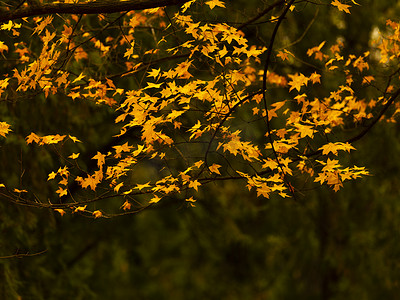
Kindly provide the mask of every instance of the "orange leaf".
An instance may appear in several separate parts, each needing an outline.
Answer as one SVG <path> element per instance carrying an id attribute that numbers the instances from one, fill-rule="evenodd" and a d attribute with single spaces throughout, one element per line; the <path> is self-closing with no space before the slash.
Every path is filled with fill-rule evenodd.
<path id="1" fill-rule="evenodd" d="M 346 13 L 350 14 L 350 12 L 348 8 L 352 6 L 348 5 L 346 5 L 342 3 L 337 0 L 335 0 L 331 2 L 331 5 L 336 6 L 339 10 L 340 11 L 344 11 Z"/>
<path id="2" fill-rule="evenodd" d="M 56 192 L 58 195 L 59 193 L 59 197 L 61 197 L 67 195 L 67 189 L 64 189 L 60 187 L 59 188 Z"/>
<path id="3" fill-rule="evenodd" d="M 130 202 L 126 200 L 120 208 L 121 208 L 126 211 L 126 210 L 130 210 L 131 208 L 131 204 Z"/>
<path id="4" fill-rule="evenodd" d="M 0 136 L 1 136 L 5 137 L 8 132 L 12 130 L 8 128 L 11 126 L 5 122 L 0 122 Z"/>
<path id="5" fill-rule="evenodd" d="M 216 6 L 225 8 L 225 4 L 221 1 L 217 0 L 212 0 L 205 3 L 211 8 L 209 9 L 213 9 Z"/>
<path id="6" fill-rule="evenodd" d="M 56 212 L 57 210 L 58 214 L 59 212 L 62 217 L 65 213 L 66 213 L 63 209 L 55 209 Z"/>
<path id="7" fill-rule="evenodd" d="M 189 183 L 189 187 L 192 188 L 193 188 L 197 191 L 198 191 L 198 187 L 202 184 L 196 180 L 193 180 L 195 181 L 192 181 Z"/>
<path id="8" fill-rule="evenodd" d="M 71 154 L 68 158 L 75 159 L 79 157 L 80 153 L 75 153 Z"/>
<path id="9" fill-rule="evenodd" d="M 83 205 L 85 206 L 80 206 L 75 208 L 74 213 L 77 212 L 84 212 L 87 206 L 88 205 Z"/>
<path id="10" fill-rule="evenodd" d="M 97 152 L 97 154 L 91 159 L 97 159 L 97 164 L 99 168 L 103 168 L 102 167 L 105 163 L 105 159 L 106 155 L 104 155 L 99 152 Z"/>
<path id="11" fill-rule="evenodd" d="M 221 166 L 222 165 L 214 164 L 213 165 L 209 167 L 209 169 L 212 173 L 216 173 L 220 175 L 221 175 L 220 171 L 218 170 Z"/>
<path id="12" fill-rule="evenodd" d="M 98 218 L 103 216 L 102 212 L 99 210 L 97 210 L 92 213 L 96 219 L 97 218 Z"/>

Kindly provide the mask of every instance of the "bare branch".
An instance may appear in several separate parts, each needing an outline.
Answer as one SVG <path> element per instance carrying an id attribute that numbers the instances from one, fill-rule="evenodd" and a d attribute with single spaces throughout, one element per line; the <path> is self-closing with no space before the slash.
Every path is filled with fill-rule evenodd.
<path id="1" fill-rule="evenodd" d="M 18 8 L 12 11 L 4 8 L 0 8 L 0 23 L 22 18 L 26 17 L 50 14 L 92 14 L 111 13 L 135 10 L 139 10 L 166 6 L 181 5 L 190 0 L 133 0 L 127 1 L 105 0 L 92 2 L 82 3 L 71 4 L 73 3 L 60 3 L 42 4 L 35 6 L 30 6 Z"/>

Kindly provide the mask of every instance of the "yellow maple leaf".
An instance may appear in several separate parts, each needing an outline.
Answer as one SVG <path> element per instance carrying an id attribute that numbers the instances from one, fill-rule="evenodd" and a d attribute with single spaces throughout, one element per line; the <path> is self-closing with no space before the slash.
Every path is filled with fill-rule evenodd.
<path id="1" fill-rule="evenodd" d="M 321 83 L 321 80 L 320 82 L 321 75 L 316 73 L 317 72 L 315 72 L 311 74 L 309 78 L 310 82 L 311 80 L 313 84 L 317 83 Z"/>
<path id="2" fill-rule="evenodd" d="M 371 84 L 371 82 L 375 80 L 374 76 L 368 75 L 370 76 L 364 76 L 363 79 L 362 83 L 363 85 L 367 84 Z"/>
<path id="3" fill-rule="evenodd" d="M 188 198 L 184 201 L 191 202 L 192 202 L 192 203 L 197 201 L 192 197 Z"/>
<path id="4" fill-rule="evenodd" d="M 154 197 L 148 202 L 151 203 L 156 203 L 160 201 L 162 199 L 156 195 L 154 195 Z"/>
<path id="5" fill-rule="evenodd" d="M 159 69 L 153 69 L 149 72 L 148 73 L 147 77 L 151 77 L 155 78 L 159 76 L 161 69 L 160 71 L 160 67 Z"/>
<path id="6" fill-rule="evenodd" d="M 133 147 L 128 145 L 128 142 L 125 143 L 125 144 L 117 146 L 113 146 L 114 150 L 115 148 L 116 153 L 115 157 L 117 158 L 120 157 L 120 153 L 123 152 L 129 152 Z"/>
<path id="7" fill-rule="evenodd" d="M 8 23 L 5 23 L 0 26 L 0 29 L 3 30 L 7 30 L 9 31 L 14 28 L 21 28 L 21 24 L 14 23 L 10 20 L 9 19 Z"/>
<path id="8" fill-rule="evenodd" d="M 71 154 L 68 158 L 75 159 L 79 157 L 80 153 L 75 153 Z"/>
<path id="9" fill-rule="evenodd" d="M 289 56 L 288 53 L 287 53 L 283 51 L 279 51 L 277 55 L 277 57 L 279 57 L 283 60 L 281 61 L 289 60 Z"/>
<path id="10" fill-rule="evenodd" d="M 54 179 L 56 177 L 57 173 L 55 173 L 54 171 L 52 172 L 48 175 L 48 177 L 47 181 Z"/>
<path id="11" fill-rule="evenodd" d="M 5 136 L 9 133 L 7 132 L 11 131 L 10 126 L 8 123 L 4 122 L 0 122 L 0 136 L 6 137 Z"/>
<path id="12" fill-rule="evenodd" d="M 352 6 L 348 5 L 342 3 L 337 0 L 335 0 L 331 2 L 331 5 L 336 6 L 339 10 L 340 11 L 344 11 L 346 13 L 350 14 L 350 12 L 348 8 Z"/>
<path id="13" fill-rule="evenodd" d="M 55 135 L 51 135 L 43 136 L 41 139 L 40 143 L 41 145 L 46 144 L 56 144 L 62 141 L 67 136 L 65 135 L 61 135 L 57 134 Z"/>
<path id="14" fill-rule="evenodd" d="M 204 4 L 206 4 L 211 8 L 209 9 L 213 9 L 216 6 L 225 8 L 225 6 L 224 2 L 223 2 L 219 0 L 210 0 L 212 1 L 208 1 Z"/>
<path id="15" fill-rule="evenodd" d="M 118 193 L 120 188 L 125 184 L 122 182 L 118 184 L 114 187 L 114 191 Z"/>
<path id="16" fill-rule="evenodd" d="M 145 188 L 152 187 L 149 185 L 150 181 L 144 184 L 136 184 L 138 185 L 134 188 L 141 190 Z"/>
<path id="17" fill-rule="evenodd" d="M 322 169 L 322 171 L 333 171 L 337 168 L 340 167 L 340 164 L 338 164 L 339 161 L 334 159 L 332 160 L 328 158 L 328 159 L 325 165 Z"/>
<path id="18" fill-rule="evenodd" d="M 78 77 L 73 80 L 72 83 L 74 83 L 83 79 L 85 76 L 82 72 Z"/>
<path id="19" fill-rule="evenodd" d="M 120 208 L 121 208 L 126 211 L 126 210 L 130 210 L 131 208 L 131 204 L 130 202 L 126 200 Z"/>
<path id="20" fill-rule="evenodd" d="M 5 44 L 3 43 L 5 42 L 0 41 L 0 52 L 2 55 L 4 51 L 8 52 L 8 48 L 9 49 L 7 45 Z"/>
<path id="21" fill-rule="evenodd" d="M 61 217 L 62 216 L 66 213 L 63 209 L 53 209 L 56 211 L 59 213 L 60 213 Z"/>
<path id="22" fill-rule="evenodd" d="M 98 151 L 96 155 L 93 157 L 91 158 L 93 159 L 97 159 L 97 164 L 99 168 L 103 168 L 102 167 L 105 163 L 105 159 L 106 155 L 104 155 Z"/>
<path id="23" fill-rule="evenodd" d="M 195 181 L 192 181 L 189 183 L 189 187 L 192 188 L 193 188 L 197 191 L 198 191 L 198 187 L 202 184 L 196 180 L 193 180 Z"/>
<path id="24" fill-rule="evenodd" d="M 334 144 L 336 143 L 328 143 L 319 148 L 318 150 L 322 150 L 322 154 L 325 155 L 329 154 L 330 152 L 335 155 L 339 154 L 338 153 L 337 149 L 337 145 Z"/>
<path id="25" fill-rule="evenodd" d="M 97 218 L 98 218 L 103 216 L 102 212 L 99 210 L 97 210 L 92 213 L 96 219 Z"/>
<path id="26" fill-rule="evenodd" d="M 160 88 L 163 83 L 164 82 L 159 83 L 159 84 L 148 82 L 146 87 L 143 89 L 158 88 L 156 89 Z"/>
<path id="27" fill-rule="evenodd" d="M 61 197 L 67 195 L 67 189 L 63 189 L 62 187 L 58 187 L 60 188 L 55 192 L 60 195 L 58 196 Z"/>
<path id="28" fill-rule="evenodd" d="M 288 84 L 291 86 L 289 90 L 290 91 L 294 89 L 298 90 L 296 91 L 300 91 L 300 90 L 303 85 L 307 85 L 309 79 L 301 73 L 299 74 L 297 73 L 293 75 L 287 75 L 292 79 Z"/>
<path id="29" fill-rule="evenodd" d="M 17 193 L 26 193 L 27 191 L 28 190 L 23 190 L 25 189 L 21 190 L 16 188 L 15 187 L 13 191 Z"/>
<path id="30" fill-rule="evenodd" d="M 322 154 L 325 155 L 331 153 L 335 155 L 337 155 L 339 150 L 350 152 L 350 150 L 355 150 L 355 149 L 352 145 L 348 143 L 337 142 L 335 143 L 329 143 L 324 145 L 317 150 L 322 150 Z"/>
<path id="31" fill-rule="evenodd" d="M 257 190 L 257 197 L 261 196 L 261 195 L 266 198 L 268 199 L 271 192 L 270 186 L 269 188 L 266 183 L 262 183 L 256 190 Z"/>
<path id="32" fill-rule="evenodd" d="M 275 161 L 269 158 L 266 159 L 268 160 L 265 160 L 263 165 L 262 166 L 263 169 L 270 168 L 268 169 L 274 170 L 278 168 L 278 163 Z"/>
<path id="33" fill-rule="evenodd" d="M 89 176 L 85 179 L 82 179 L 80 182 L 83 188 L 87 188 L 90 187 L 93 191 L 95 190 L 97 185 L 100 182 L 94 177 L 96 176 L 92 176 L 88 175 Z M 75 179 L 78 180 L 78 178 Z"/>
<path id="34" fill-rule="evenodd" d="M 214 164 L 213 165 L 209 167 L 209 169 L 212 173 L 216 173 L 220 175 L 221 175 L 220 171 L 218 170 L 221 166 L 222 165 Z"/>
<path id="35" fill-rule="evenodd" d="M 83 205 L 85 206 L 79 206 L 74 209 L 74 213 L 77 212 L 84 212 L 87 206 L 88 205 Z"/>
<path id="36" fill-rule="evenodd" d="M 69 135 L 68 137 L 75 143 L 77 142 L 81 142 L 79 139 L 73 136 Z"/>
<path id="37" fill-rule="evenodd" d="M 184 13 L 191 5 L 192 4 L 197 0 L 192 0 L 190 1 L 189 1 L 182 5 L 182 13 Z"/>
<path id="38" fill-rule="evenodd" d="M 201 161 L 197 161 L 194 165 L 195 165 L 195 167 L 199 168 L 203 165 L 204 161 L 200 160 Z"/>

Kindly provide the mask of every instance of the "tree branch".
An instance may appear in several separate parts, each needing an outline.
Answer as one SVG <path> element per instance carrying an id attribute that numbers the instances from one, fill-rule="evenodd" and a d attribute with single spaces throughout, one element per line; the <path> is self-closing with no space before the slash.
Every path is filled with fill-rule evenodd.
<path id="1" fill-rule="evenodd" d="M 128 1 L 106 0 L 92 2 L 82 3 L 71 4 L 73 3 L 60 3 L 40 4 L 36 6 L 29 6 L 15 9 L 14 11 L 0 7 L 0 23 L 3 23 L 12 20 L 28 17 L 49 14 L 92 14 L 111 13 L 135 10 L 139 10 L 160 7 L 184 4 L 190 0 L 132 0 Z"/>

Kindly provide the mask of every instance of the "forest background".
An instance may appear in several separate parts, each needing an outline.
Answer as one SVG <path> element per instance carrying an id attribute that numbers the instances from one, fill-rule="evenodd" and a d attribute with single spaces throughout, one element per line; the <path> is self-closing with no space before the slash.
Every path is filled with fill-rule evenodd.
<path id="1" fill-rule="evenodd" d="M 2 21 L 0 36 L 1 71 L 0 132 L 0 299 L 9 299 L 395 299 L 400 291 L 399 200 L 399 128 L 396 123 L 397 105 L 390 96 L 398 89 L 398 41 L 400 2 L 363 0 L 355 1 L 198 1 L 164 7 L 155 10 L 105 13 L 33 15 Z M 184 111 L 169 109 L 171 124 L 153 140 L 142 124 L 128 122 L 129 90 L 148 91 L 149 102 L 172 98 L 161 85 L 170 79 L 159 70 L 182 72 L 175 81 L 178 85 L 195 80 L 210 81 L 224 73 L 215 85 L 233 99 L 253 95 L 261 106 L 236 111 L 232 109 L 246 104 L 225 98 L 221 103 L 229 108 L 207 120 L 218 120 L 206 130 L 203 123 L 208 108 L 197 104 Z M 339 89 L 344 82 L 353 88 L 348 97 L 365 98 L 371 111 L 362 118 L 378 122 L 363 123 L 347 120 L 330 130 L 328 125 L 305 123 L 285 126 L 283 109 L 296 111 L 302 103 L 302 91 L 313 97 Z M 199 54 L 187 52 L 206 41 L 198 39 L 186 44 L 188 32 L 181 29 L 222 23 L 239 30 L 250 46 L 241 54 L 250 59 L 239 62 L 254 70 L 243 69 L 247 77 L 231 91 L 228 85 L 230 62 L 221 57 L 235 55 L 233 48 L 220 46 L 217 56 L 206 50 Z M 263 163 L 278 169 L 274 184 L 268 186 L 257 176 L 270 174 L 258 165 L 255 145 L 232 149 L 236 129 L 256 145 L 268 144 L 272 136 L 278 140 L 280 127 L 295 131 L 300 142 L 295 146 L 287 142 L 288 151 L 268 146 Z M 266 63 L 270 64 L 267 90 L 270 113 L 279 112 L 275 119 L 262 113 L 265 103 L 256 97 Z M 340 174 L 323 168 L 333 161 L 335 149 L 342 165 L 350 166 L 338 182 L 316 174 Z M 1 1 L 2 14 L 43 5 L 47 1 L 22 1 L 18 9 L 14 1 Z M 121 169 L 114 168 L 106 183 L 106 167 L 116 166 L 135 150 L 140 164 L 128 165 L 120 178 L 115 175 Z M 182 159 L 197 162 L 202 152 L 211 152 L 197 166 L 203 168 L 196 176 L 182 168 Z M 209 142 L 205 148 L 191 148 L 190 140 L 202 138 L 221 141 L 221 147 Z M 395 42 L 387 47 L 394 53 L 382 62 L 383 48 L 378 47 L 380 36 Z M 166 166 L 171 174 L 178 174 L 180 184 L 162 185 Z M 162 152 L 170 134 L 172 146 L 187 142 L 179 151 Z M 304 161 L 302 173 L 293 171 L 284 160 Z M 197 22 L 180 24 L 175 14 L 180 11 L 182 17 L 190 15 Z M 32 72 L 33 62 L 54 61 L 40 71 Z M 232 122 L 231 132 L 217 133 L 226 122 Z M 322 78 L 304 79 L 298 74 L 310 74 L 322 74 Z M 287 99 L 298 100 L 295 104 L 270 105 Z M 329 153 L 324 145 L 332 146 L 331 141 L 342 141 Z M 343 61 L 332 55 L 335 44 Z M 336 109 L 354 117 L 355 112 L 346 112 L 343 106 Z M 240 87 L 247 93 L 235 95 Z M 345 63 L 353 55 L 350 65 Z M 335 99 L 340 104 L 344 97 Z"/>

